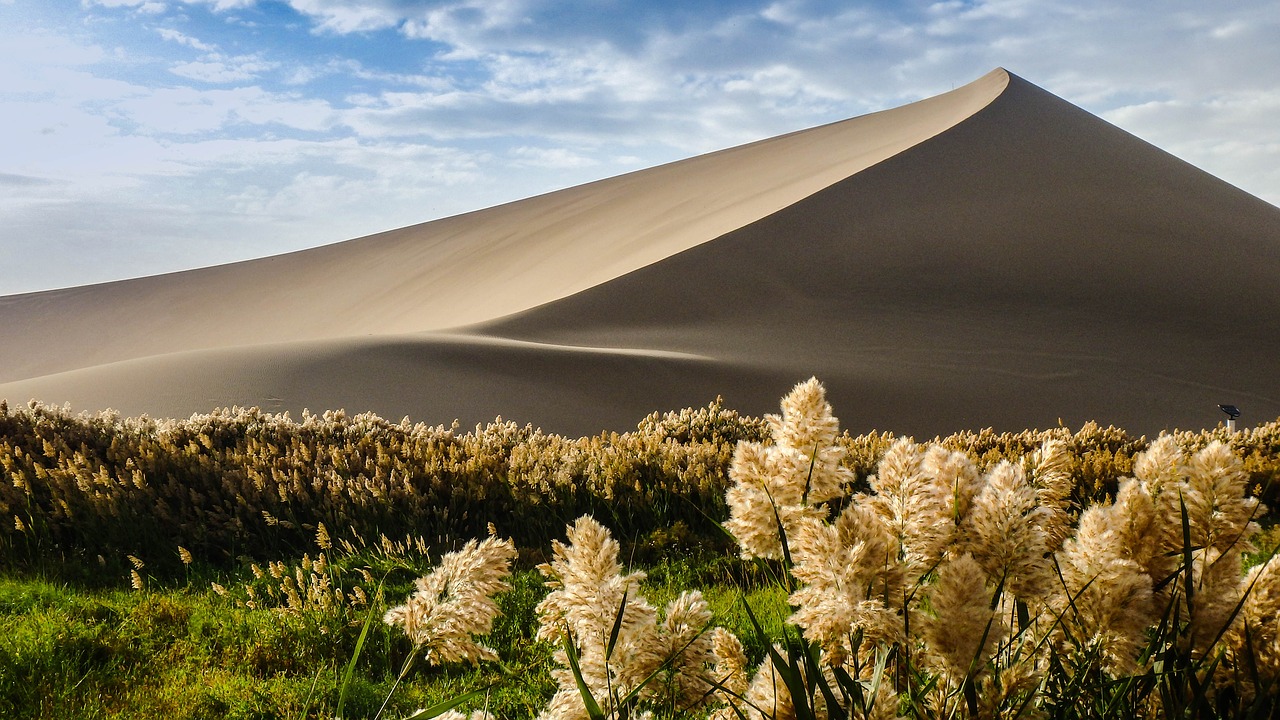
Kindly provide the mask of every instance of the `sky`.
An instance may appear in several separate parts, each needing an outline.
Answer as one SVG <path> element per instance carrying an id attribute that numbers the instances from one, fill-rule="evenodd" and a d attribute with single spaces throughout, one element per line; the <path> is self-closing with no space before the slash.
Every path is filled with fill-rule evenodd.
<path id="1" fill-rule="evenodd" d="M 950 90 L 1001 66 L 1275 205 L 1280 203 L 1280 19 L 1273 0 L 1129 2 L 1106 0 L 946 0 L 940 2 L 815 0 L 0 0 L 0 295 L 116 280 L 289 252 L 469 211 L 902 104 Z"/>

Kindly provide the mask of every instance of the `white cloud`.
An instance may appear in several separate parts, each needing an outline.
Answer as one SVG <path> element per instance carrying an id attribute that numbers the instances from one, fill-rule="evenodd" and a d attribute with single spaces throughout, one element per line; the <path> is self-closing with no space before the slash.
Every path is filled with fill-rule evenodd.
<path id="1" fill-rule="evenodd" d="M 579 168 L 592 167 L 600 164 L 598 160 L 588 156 L 579 154 L 565 148 L 542 148 L 528 146 L 515 148 L 510 152 L 514 159 L 513 165 L 517 167 L 568 168 Z"/>
<path id="2" fill-rule="evenodd" d="M 250 7 L 260 4 L 260 0 L 181 0 L 185 3 L 190 4 L 204 4 L 219 12 Z"/>
<path id="3" fill-rule="evenodd" d="M 96 6 L 108 8 L 140 8 L 149 4 L 154 4 L 152 0 L 81 0 L 83 5 L 88 6 Z"/>
<path id="4" fill-rule="evenodd" d="M 157 28 L 156 31 L 163 39 L 193 48 L 198 50 L 211 52 L 217 50 L 216 46 L 206 44 L 195 38 L 185 34 L 179 31 L 168 28 Z"/>
<path id="5" fill-rule="evenodd" d="M 40 30 L 29 32 L 13 32 L 14 28 L 9 32 L 0 32 L 0 68 L 3 72 L 3 91 L 10 93 L 38 84 L 32 82 L 31 78 L 47 71 L 62 68 L 78 68 L 100 62 L 106 55 L 98 45 L 73 42 L 67 37 Z"/>
<path id="6" fill-rule="evenodd" d="M 1210 33 L 1213 38 L 1220 40 L 1228 40 L 1232 38 L 1243 36 L 1249 32 L 1250 28 L 1249 24 L 1239 20 L 1234 20 L 1214 28 Z"/>
<path id="7" fill-rule="evenodd" d="M 191 88 L 163 88 L 121 99 L 112 106 L 111 113 L 136 125 L 136 134 L 157 135 L 188 135 L 206 133 L 241 124 L 260 125 L 277 125 L 302 131 L 317 132 L 328 130 L 337 120 L 331 106 L 323 101 L 289 94 L 269 92 L 259 87 L 251 86 L 226 89 L 202 90 Z"/>
<path id="8" fill-rule="evenodd" d="M 329 0 L 288 0 L 288 4 L 298 12 L 316 19 L 321 29 L 341 33 L 361 32 L 397 26 L 404 18 L 390 6 L 375 0 L 371 2 L 353 3 Z"/>
<path id="9" fill-rule="evenodd" d="M 108 9 L 131 9 L 136 15 L 158 15 L 167 11 L 169 7 L 166 3 L 160 0 L 81 0 L 81 4 L 86 7 L 100 7 Z"/>
<path id="10" fill-rule="evenodd" d="M 263 61 L 253 58 L 235 58 L 219 59 L 216 55 L 207 60 L 179 63 L 169 68 L 170 72 L 176 75 L 206 83 L 221 84 L 243 81 L 258 77 L 261 73 L 274 69 L 278 64 Z"/>
<path id="11" fill-rule="evenodd" d="M 1280 116 L 1280 89 L 1224 93 L 1200 102 L 1182 100 L 1154 101 L 1122 107 L 1106 113 L 1104 117 L 1203 169 L 1220 176 L 1276 205 L 1280 205 L 1280 127 L 1274 120 Z"/>

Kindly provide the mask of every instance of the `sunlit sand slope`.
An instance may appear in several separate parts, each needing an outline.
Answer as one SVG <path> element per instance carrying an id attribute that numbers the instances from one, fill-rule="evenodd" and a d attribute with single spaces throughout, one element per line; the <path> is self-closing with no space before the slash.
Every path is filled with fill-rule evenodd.
<path id="1" fill-rule="evenodd" d="M 749 224 L 949 128 L 989 103 L 1004 88 L 1008 77 L 999 70 L 953 92 L 918 103 L 472 213 L 329 246 L 254 261 L 116 283 L 0 298 L 0 329 L 8 340 L 0 346 L 0 383 L 124 360 L 198 349 L 421 332 L 484 321 L 568 296 Z"/>
<path id="2" fill-rule="evenodd" d="M 719 395 L 744 412 L 767 412 L 791 384 L 814 373 L 823 379 L 846 425 L 926 435 L 992 425 L 1006 430 L 1098 419 L 1143 431 L 1214 424 L 1219 401 L 1238 404 L 1253 421 L 1280 416 L 1274 378 L 1280 349 L 1280 210 L 1219 181 L 1016 77 L 997 71 L 964 88 L 921 103 L 459 217 L 292 255 L 162 277 L 0 299 L 0 330 L 19 341 L 0 346 L 0 396 L 177 416 L 234 403 L 292 410 L 342 407 L 435 422 L 490 420 L 497 415 L 571 434 L 625 428 L 650 411 L 704 403 Z"/>

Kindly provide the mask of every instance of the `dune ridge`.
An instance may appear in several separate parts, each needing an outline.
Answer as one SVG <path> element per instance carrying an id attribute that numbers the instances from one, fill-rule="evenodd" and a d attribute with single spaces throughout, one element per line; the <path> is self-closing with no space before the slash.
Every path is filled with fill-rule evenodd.
<path id="1" fill-rule="evenodd" d="M 817 373 L 852 430 L 886 429 L 923 436 L 988 426 L 1012 430 L 1097 420 L 1143 432 L 1214 425 L 1219 401 L 1239 404 L 1255 422 L 1280 416 L 1280 395 L 1272 379 L 1280 338 L 1280 296 L 1271 288 L 1280 266 L 1280 210 L 1218 180 L 1001 69 L 961 89 L 912 105 L 433 223 L 291 255 L 190 273 L 0 299 L 0 327 L 23 340 L 3 351 L 0 396 L 175 416 L 237 403 L 272 410 L 371 409 L 389 417 L 470 424 L 501 416 L 573 435 L 629 427 L 650 411 L 704 404 L 718 395 L 746 413 L 768 412 L 792 383 Z M 184 285 L 203 303 L 234 287 L 228 306 L 189 308 Z M 274 274 L 277 285 L 249 292 Z"/>

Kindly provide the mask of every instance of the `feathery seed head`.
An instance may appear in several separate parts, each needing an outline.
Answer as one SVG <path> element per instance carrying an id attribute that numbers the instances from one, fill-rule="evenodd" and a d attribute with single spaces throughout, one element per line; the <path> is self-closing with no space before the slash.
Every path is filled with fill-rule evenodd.
<path id="1" fill-rule="evenodd" d="M 822 647 L 829 662 L 840 666 L 852 653 L 851 638 L 859 629 L 867 640 L 889 644 L 901 640 L 902 618 L 887 602 L 900 604 L 904 582 L 904 569 L 898 558 L 898 543 L 885 524 L 883 518 L 864 502 L 849 505 L 833 525 L 811 519 L 798 527 L 792 547 L 794 563 L 791 574 L 804 584 L 791 595 L 790 602 L 797 607 L 789 621 L 805 630 L 805 636 Z"/>
<path id="2" fill-rule="evenodd" d="M 392 608 L 384 615 L 384 623 L 401 627 L 414 644 L 425 650 L 428 661 L 434 664 L 464 660 L 497 659 L 493 651 L 477 642 L 474 636 L 488 633 L 499 610 L 492 596 L 508 587 L 506 580 L 516 553 L 513 541 L 488 538 L 482 542 L 468 541 L 461 550 L 446 554 L 435 569 L 416 581 L 417 589 L 403 605 Z"/>
<path id="3" fill-rule="evenodd" d="M 823 517 L 825 512 L 813 506 L 842 496 L 854 476 L 841 465 L 845 450 L 836 444 L 839 423 L 832 415 L 821 384 L 812 379 L 798 385 L 782 402 L 783 415 L 767 417 L 774 439 L 772 446 L 740 441 L 735 450 L 729 474 L 733 484 L 726 493 L 726 501 L 730 509 L 730 518 L 725 525 L 738 540 L 743 558 L 781 559 L 782 555 L 782 536 L 791 534 L 798 523 L 809 517 Z"/>
<path id="4" fill-rule="evenodd" d="M 963 551 L 969 552 L 982 567 L 994 585 L 1003 582 L 1006 590 L 1023 599 L 1041 599 L 1051 588 L 1051 568 L 1046 558 L 1048 551 L 1048 539 L 1041 525 L 1045 511 L 1040 507 L 1034 490 L 1029 486 L 1021 469 L 1003 460 L 988 473 L 985 486 L 976 498 L 967 520 Z"/>
<path id="5" fill-rule="evenodd" d="M 845 451 L 837 444 L 839 425 L 825 396 L 825 389 L 815 377 L 799 384 L 781 401 L 782 416 L 769 415 L 765 418 L 770 428 L 775 448 L 788 456 L 782 461 L 788 478 L 788 491 L 796 497 L 776 498 L 784 504 L 819 503 L 841 496 L 853 475 L 840 465 Z"/>
<path id="6" fill-rule="evenodd" d="M 1175 549 L 1170 536 L 1176 525 L 1180 536 L 1180 518 L 1163 516 L 1155 497 L 1151 495 L 1145 482 L 1136 478 L 1127 478 L 1122 480 L 1113 505 L 1110 511 L 1111 529 L 1116 544 L 1115 553 L 1122 557 L 1126 557 L 1139 564 L 1150 578 L 1157 580 L 1170 576 L 1181 562 L 1177 554 L 1170 551 Z"/>
<path id="7" fill-rule="evenodd" d="M 745 696 L 745 707 L 739 708 L 749 720 L 796 720 L 796 710 L 789 691 L 784 680 L 774 665 L 771 654 L 766 654 L 764 661 L 752 678 Z M 785 658 L 785 651 L 775 644 L 774 650 Z"/>
<path id="8" fill-rule="evenodd" d="M 1084 511 L 1075 535 L 1066 541 L 1058 556 L 1065 592 L 1056 595 L 1051 604 L 1080 650 L 1092 647 L 1102 652 L 1104 668 L 1117 677 L 1138 671 L 1137 658 L 1146 641 L 1146 631 L 1158 619 L 1152 597 L 1152 579 L 1145 567 L 1127 554 L 1121 538 L 1126 531 L 1124 509 L 1113 505 L 1094 505 Z"/>
<path id="9" fill-rule="evenodd" d="M 695 590 L 683 592 L 665 607 L 665 616 L 655 640 L 649 645 L 657 656 L 653 659 L 658 667 L 666 663 L 666 667 L 660 674 L 662 683 L 677 706 L 689 707 L 709 701 L 713 698 L 707 692 L 715 678 L 713 673 L 717 658 L 713 646 L 713 637 L 708 631 L 713 615 L 701 593 Z"/>
<path id="10" fill-rule="evenodd" d="M 1148 450 L 1135 456 L 1133 468 L 1134 475 L 1145 483 L 1150 494 L 1158 498 L 1164 488 L 1175 486 L 1184 478 L 1186 458 L 1173 436 L 1162 434 L 1149 446 Z"/>
<path id="11" fill-rule="evenodd" d="M 568 544 L 553 543 L 553 561 L 540 567 L 552 590 L 538 606 L 540 639 L 558 643 L 568 639 L 577 648 L 582 679 L 608 714 L 614 711 L 618 700 L 637 689 L 641 699 L 653 699 L 664 706 L 689 706 L 706 700 L 716 659 L 711 636 L 706 634 L 712 615 L 700 592 L 685 592 L 667 606 L 663 622 L 638 589 L 643 573 L 623 574 L 617 559 L 618 545 L 604 527 L 587 515 L 568 528 Z M 576 678 L 569 670 L 565 650 L 557 649 L 554 656 L 561 667 L 552 672 L 560 688 L 539 717 L 545 720 L 580 720 L 587 716 Z M 614 646 L 608 646 L 614 632 Z"/>
<path id="12" fill-rule="evenodd" d="M 1189 648 L 1198 656 L 1206 655 L 1216 647 L 1213 643 L 1228 625 L 1239 601 L 1244 587 L 1240 583 L 1243 552 L 1236 546 L 1223 553 L 1213 546 L 1193 552 L 1193 582 L 1195 586 L 1195 603 L 1190 614 Z"/>
<path id="13" fill-rule="evenodd" d="M 891 446 L 879 463 L 877 474 L 868 480 L 875 493 L 868 502 L 880 515 L 900 547 L 900 558 L 905 563 L 909 583 L 936 564 L 954 527 L 945 495 L 946 489 L 925 471 L 924 463 L 926 452 L 907 438 L 901 438 Z"/>
<path id="14" fill-rule="evenodd" d="M 1239 457 L 1220 441 L 1214 441 L 1193 456 L 1187 464 L 1187 481 L 1183 497 L 1192 526 L 1193 544 L 1215 547 L 1220 552 L 1228 552 L 1234 546 L 1244 551 L 1252 548 L 1252 538 L 1260 530 L 1253 518 L 1259 510 L 1258 499 L 1246 496 L 1248 476 Z"/>
<path id="15" fill-rule="evenodd" d="M 1075 485 L 1072 474 L 1072 456 L 1066 443 L 1055 438 L 1047 441 L 1029 457 L 1031 485 L 1035 488 L 1039 502 L 1046 511 L 1042 524 L 1046 533 L 1049 549 L 1056 551 L 1071 532 L 1071 495 Z"/>
<path id="16" fill-rule="evenodd" d="M 1236 674 L 1245 678 L 1244 688 L 1248 700 L 1258 688 L 1253 687 L 1252 670 L 1256 668 L 1258 679 L 1266 687 L 1275 687 L 1275 683 L 1280 682 L 1280 557 L 1273 556 L 1266 562 L 1251 569 L 1242 580 L 1237 596 L 1247 592 L 1242 606 L 1224 639 L 1231 652 L 1230 660 L 1233 666 L 1240 669 Z"/>
<path id="17" fill-rule="evenodd" d="M 654 653 L 651 643 L 656 631 L 657 613 L 638 591 L 644 574 L 635 572 L 624 575 L 618 559 L 619 546 L 607 529 L 590 516 L 583 516 L 567 529 L 568 544 L 553 541 L 553 560 L 538 568 L 548 579 L 546 584 L 553 590 L 536 606 L 539 619 L 538 639 L 554 643 L 564 642 L 566 632 L 579 651 L 579 664 L 584 680 L 598 698 L 604 698 L 611 689 L 635 687 L 656 665 L 650 667 L 648 661 Z M 561 689 L 541 717 L 585 717 L 585 710 L 574 679 L 566 668 L 568 663 L 563 650 L 557 650 L 555 656 L 562 668 L 554 672 Z M 607 645 L 616 620 L 618 624 L 616 643 L 610 656 Z"/>
<path id="18" fill-rule="evenodd" d="M 316 543 L 319 548 L 326 551 L 332 549 L 332 544 L 328 530 L 324 523 L 321 522 L 317 524 L 316 537 Z"/>
<path id="19" fill-rule="evenodd" d="M 749 682 L 747 674 L 748 660 L 741 642 L 730 630 L 717 627 L 710 634 L 715 662 L 712 675 L 714 679 L 724 687 L 724 691 L 717 691 L 723 701 L 731 704 L 746 692 Z"/>
<path id="20" fill-rule="evenodd" d="M 816 448 L 824 448 L 834 445 L 839 432 L 839 424 L 825 395 L 825 388 L 817 379 L 812 377 L 807 381 L 797 384 L 781 401 L 782 415 L 765 415 L 766 420 L 771 430 L 775 443 L 804 452 L 811 453 Z"/>
<path id="21" fill-rule="evenodd" d="M 923 471 L 934 479 L 935 483 L 942 488 L 945 506 L 954 525 L 958 526 L 967 515 L 974 499 L 982 487 L 983 479 L 977 468 L 969 457 L 962 452 L 949 450 L 940 445 L 931 445 L 925 453 L 923 461 Z"/>
<path id="22" fill-rule="evenodd" d="M 988 584 L 986 572 L 968 553 L 944 561 L 938 568 L 937 579 L 928 592 L 933 615 L 920 618 L 920 629 L 926 648 L 928 661 L 946 677 L 955 682 L 982 673 L 993 649 L 1007 634 L 1008 630 L 1001 617 L 996 615 L 991 607 L 993 590 Z"/>
<path id="23" fill-rule="evenodd" d="M 738 540 L 743 558 L 759 558 L 782 559 L 782 534 L 790 535 L 802 518 L 821 516 L 820 511 L 804 503 L 804 480 L 796 469 L 795 453 L 783 448 L 762 446 L 755 443 L 740 443 L 735 451 L 729 473 L 734 484 L 726 491 L 726 501 L 730 509 L 730 518 L 724 525 Z"/>

